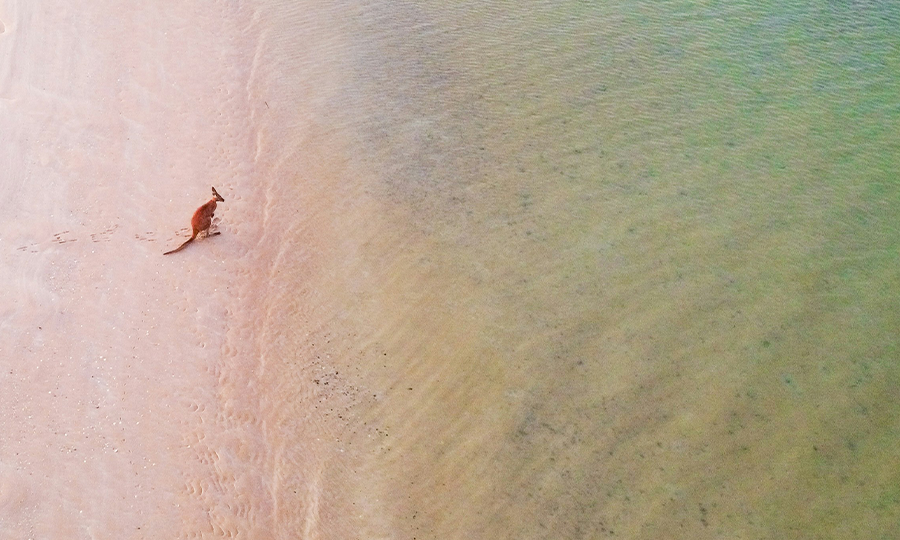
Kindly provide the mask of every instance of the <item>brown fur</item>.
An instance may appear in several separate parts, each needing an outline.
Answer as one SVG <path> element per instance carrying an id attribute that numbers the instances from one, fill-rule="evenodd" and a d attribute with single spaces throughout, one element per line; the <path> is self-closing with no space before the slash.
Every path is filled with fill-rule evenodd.
<path id="1" fill-rule="evenodd" d="M 195 212 L 191 220 L 192 230 L 193 228 L 192 236 L 180 246 L 173 250 L 163 253 L 166 255 L 177 252 L 183 249 L 195 239 L 201 232 L 205 232 L 209 237 L 209 229 L 217 206 L 217 202 L 224 202 L 224 198 L 220 196 L 213 186 L 212 189 L 213 198 L 198 208 Z"/>

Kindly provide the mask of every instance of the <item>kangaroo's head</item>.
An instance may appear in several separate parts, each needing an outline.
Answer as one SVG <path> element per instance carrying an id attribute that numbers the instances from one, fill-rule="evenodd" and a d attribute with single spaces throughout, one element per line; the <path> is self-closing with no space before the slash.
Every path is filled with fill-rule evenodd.
<path id="1" fill-rule="evenodd" d="M 224 202 L 225 200 L 221 196 L 216 190 L 213 186 L 212 188 L 212 193 L 214 197 L 215 200 L 219 202 Z"/>

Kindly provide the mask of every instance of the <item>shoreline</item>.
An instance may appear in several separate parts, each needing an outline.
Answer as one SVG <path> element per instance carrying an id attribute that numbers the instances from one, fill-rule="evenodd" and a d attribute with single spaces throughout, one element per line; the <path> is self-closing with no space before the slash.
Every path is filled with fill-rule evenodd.
<path id="1" fill-rule="evenodd" d="M 883 293 L 898 282 L 887 170 L 867 159 L 892 147 L 884 118 L 857 114 L 886 94 L 864 95 L 846 79 L 891 89 L 897 80 L 873 63 L 815 62 L 815 75 L 769 51 L 786 37 L 808 59 L 871 58 L 891 29 L 878 14 L 798 10 L 777 25 L 743 26 L 771 7 L 736 6 L 732 20 L 698 8 L 660 5 L 654 18 L 623 5 L 537 4 L 525 6 L 370 3 L 300 4 L 280 0 L 238 5 L 101 6 L 82 0 L 61 7 L 38 1 L 8 4 L 0 17 L 0 265 L 0 386 L 0 535 L 14 537 L 195 538 L 202 537 L 295 538 L 650 537 L 677 527 L 696 538 L 803 530 L 810 534 L 897 528 L 883 463 L 897 452 L 889 431 L 897 318 Z M 226 198 L 216 212 L 222 234 L 163 257 L 183 241 L 192 212 L 208 198 L 211 184 Z M 842 41 L 804 41 L 809 22 L 879 30 Z M 771 62 L 770 78 L 719 69 L 742 56 Z M 794 83 L 833 82 L 834 97 L 797 92 Z M 811 147 L 784 126 L 808 126 L 822 146 Z M 848 500 L 865 512 L 843 513 Z"/>

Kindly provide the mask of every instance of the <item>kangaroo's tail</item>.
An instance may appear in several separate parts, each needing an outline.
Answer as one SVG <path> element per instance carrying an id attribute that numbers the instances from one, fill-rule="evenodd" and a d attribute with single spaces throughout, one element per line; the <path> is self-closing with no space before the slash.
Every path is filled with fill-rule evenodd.
<path id="1" fill-rule="evenodd" d="M 196 236 L 192 236 L 180 246 L 177 248 L 173 250 L 164 253 L 164 255 L 175 253 L 182 250 L 183 249 L 194 240 Z"/>

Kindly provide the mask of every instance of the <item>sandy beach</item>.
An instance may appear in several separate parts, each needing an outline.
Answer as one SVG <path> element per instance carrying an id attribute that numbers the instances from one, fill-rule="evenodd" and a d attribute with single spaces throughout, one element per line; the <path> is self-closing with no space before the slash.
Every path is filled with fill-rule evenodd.
<path id="1" fill-rule="evenodd" d="M 343 471 L 349 469 L 333 436 L 346 427 L 346 410 L 378 398 L 359 395 L 321 354 L 347 301 L 346 275 L 357 270 L 345 257 L 375 235 L 374 209 L 344 185 L 346 145 L 321 119 L 320 105 L 335 101 L 340 72 L 323 61 L 340 62 L 330 51 L 340 34 L 323 31 L 337 14 L 275 5 L 273 9 L 194 3 L 141 8 L 119 2 L 56 5 L 13 2 L 2 14 L 2 120 L 6 137 L 2 153 L 2 272 L 7 284 L 2 298 L 3 443 L 0 447 L 0 533 L 5 538 L 248 538 L 347 537 L 348 531 L 390 531 L 381 506 L 366 493 L 340 492 Z M 188 237 L 191 213 L 210 197 L 211 184 L 222 194 L 213 228 L 222 234 L 197 241 L 180 253 L 162 256 Z M 301 41 L 291 38 L 294 23 L 309 23 Z M 290 27 L 277 26 L 283 15 L 290 15 Z"/>
<path id="2" fill-rule="evenodd" d="M 262 452 L 261 434 L 244 421 L 241 433 L 228 433 L 223 424 L 242 409 L 225 410 L 221 387 L 238 374 L 223 374 L 224 345 L 240 331 L 229 325 L 229 313 L 241 310 L 245 266 L 235 265 L 261 237 L 262 215 L 249 209 L 263 197 L 252 181 L 255 149 L 251 127 L 255 107 L 248 102 L 246 88 L 252 63 L 252 36 L 240 14 L 210 5 L 191 4 L 137 9 L 125 3 L 70 3 L 63 7 L 43 3 L 8 2 L 2 12 L 2 168 L 2 270 L 4 279 L 2 336 L 3 442 L 0 446 L 0 531 L 5 538 L 184 538 L 242 527 L 246 531 L 271 529 L 269 513 L 257 523 L 239 524 L 234 515 L 250 511 L 250 504 L 271 505 L 263 480 L 240 463 Z M 183 241 L 192 211 L 209 197 L 212 184 L 227 198 L 218 213 L 223 234 L 192 246 L 189 257 L 163 257 L 161 253 Z M 236 212 L 249 212 L 243 224 L 228 217 Z"/>
<path id="3" fill-rule="evenodd" d="M 735 4 L 723 14 L 711 8 L 536 1 L 514 5 L 374 2 L 171 2 L 148 6 L 113 0 L 56 4 L 40 0 L 0 5 L 0 480 L 0 539 L 346 538 L 896 538 L 900 512 L 896 436 L 897 234 L 896 89 L 896 7 L 881 13 Z M 211 196 L 211 185 L 221 194 L 211 235 L 165 257 L 190 235 L 190 215 Z"/>

